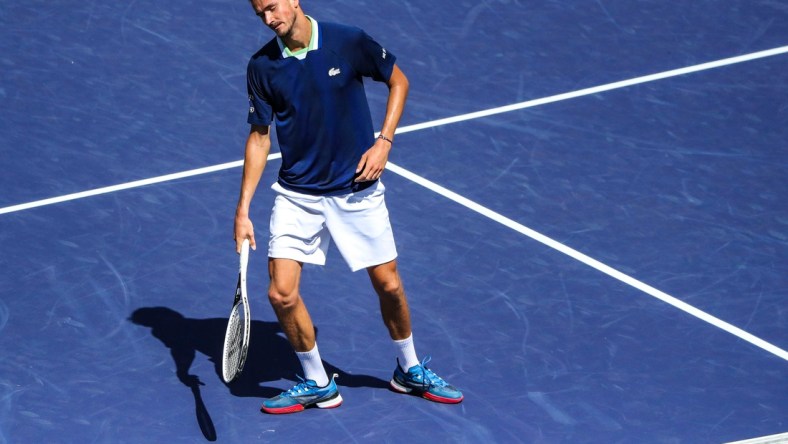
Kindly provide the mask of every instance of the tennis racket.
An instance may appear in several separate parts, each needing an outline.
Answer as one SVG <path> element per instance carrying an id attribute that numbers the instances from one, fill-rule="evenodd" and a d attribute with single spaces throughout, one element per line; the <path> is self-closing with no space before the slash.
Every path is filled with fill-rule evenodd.
<path id="1" fill-rule="evenodd" d="M 248 350 L 250 335 L 250 313 L 247 293 L 246 280 L 249 251 L 249 240 L 244 240 L 242 244 L 240 258 L 239 273 L 233 305 L 229 318 L 225 336 L 222 361 L 222 374 L 224 381 L 228 383 L 235 379 L 241 372 L 244 366 Z"/>

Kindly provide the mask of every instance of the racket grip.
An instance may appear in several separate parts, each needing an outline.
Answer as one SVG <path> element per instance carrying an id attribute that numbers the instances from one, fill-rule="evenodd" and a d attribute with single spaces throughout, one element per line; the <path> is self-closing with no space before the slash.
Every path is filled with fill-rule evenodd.
<path id="1" fill-rule="evenodd" d="M 250 247 L 250 243 L 248 239 L 244 239 L 242 243 L 240 257 L 240 266 L 239 270 L 242 275 L 245 275 L 248 263 L 249 253 Z"/>

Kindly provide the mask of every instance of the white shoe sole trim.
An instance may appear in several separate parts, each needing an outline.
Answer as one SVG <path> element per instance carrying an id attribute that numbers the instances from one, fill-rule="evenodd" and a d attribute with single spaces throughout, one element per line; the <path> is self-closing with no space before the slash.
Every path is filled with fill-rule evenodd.
<path id="1" fill-rule="evenodd" d="M 342 396 L 338 394 L 336 398 L 330 399 L 331 400 L 316 403 L 317 408 L 330 408 L 335 407 L 339 405 L 343 402 Z"/>

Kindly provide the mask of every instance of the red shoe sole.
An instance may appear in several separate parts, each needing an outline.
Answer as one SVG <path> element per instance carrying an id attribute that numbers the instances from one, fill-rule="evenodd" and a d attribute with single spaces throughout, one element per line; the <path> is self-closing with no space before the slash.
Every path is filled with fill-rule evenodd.
<path id="1" fill-rule="evenodd" d="M 266 408 L 265 406 L 261 407 L 261 411 L 270 414 L 284 414 L 300 412 L 304 410 L 304 408 L 301 404 L 297 404 L 292 406 L 281 408 Z"/>
<path id="2" fill-rule="evenodd" d="M 292 406 L 280 408 L 267 408 L 264 406 L 261 407 L 261 411 L 265 413 L 272 414 L 285 414 L 301 412 L 305 409 L 302 404 L 297 404 Z M 338 404 L 322 407 L 316 405 L 314 406 L 323 409 L 331 409 L 336 408 L 342 405 L 341 399 Z"/>
<path id="3" fill-rule="evenodd" d="M 456 398 L 450 398 L 442 397 L 431 394 L 427 392 L 425 392 L 420 395 L 425 399 L 435 402 L 449 404 L 457 404 L 463 401 L 464 397 Z M 404 390 L 390 381 L 390 388 L 394 391 L 398 393 L 409 394 L 413 394 L 412 391 Z"/>
<path id="4" fill-rule="evenodd" d="M 422 397 L 431 401 L 448 404 L 457 404 L 463 401 L 464 397 L 456 398 L 447 398 L 438 396 L 425 392 Z"/>

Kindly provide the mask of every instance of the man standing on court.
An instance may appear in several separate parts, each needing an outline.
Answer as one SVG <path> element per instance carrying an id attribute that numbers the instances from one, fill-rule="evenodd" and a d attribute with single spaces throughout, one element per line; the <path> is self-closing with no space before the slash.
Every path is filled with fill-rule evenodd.
<path id="1" fill-rule="evenodd" d="M 312 321 L 298 290 L 303 263 L 324 265 L 331 239 L 353 271 L 366 269 L 379 300 L 382 317 L 397 351 L 397 364 L 390 385 L 397 392 L 412 393 L 440 403 L 460 403 L 464 395 L 425 366 L 428 360 L 418 361 L 413 342 L 408 304 L 396 264 L 397 255 L 384 198 L 385 187 L 380 181 L 409 89 L 408 80 L 395 63 L 395 56 L 358 28 L 318 21 L 305 15 L 298 0 L 250 0 L 255 12 L 277 35 L 251 58 L 247 72 L 250 132 L 246 142 L 242 184 L 235 217 L 235 237 L 238 252 L 244 238 L 256 249 L 253 226 L 249 216 L 250 203 L 262 175 L 270 148 L 269 125 L 275 120 L 282 162 L 274 188 L 276 195 L 269 228 L 269 300 L 284 332 L 301 362 L 305 378 L 292 388 L 264 402 L 261 410 L 268 413 L 292 413 L 311 406 L 330 409 L 343 403 L 333 376 L 329 378 L 320 359 Z M 390 91 L 381 134 L 376 140 L 363 84 L 363 76 L 386 83 Z"/>

